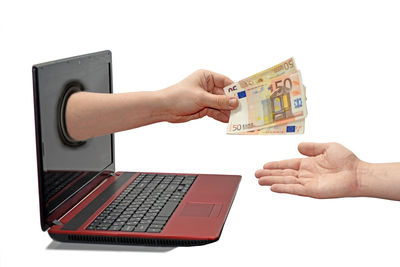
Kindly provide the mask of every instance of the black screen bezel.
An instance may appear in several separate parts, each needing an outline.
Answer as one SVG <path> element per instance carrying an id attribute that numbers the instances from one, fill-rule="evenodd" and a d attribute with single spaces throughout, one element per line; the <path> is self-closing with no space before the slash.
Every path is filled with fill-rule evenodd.
<path id="1" fill-rule="evenodd" d="M 40 67 L 48 67 L 57 64 L 74 61 L 84 61 L 85 59 L 98 57 L 105 58 L 108 65 L 109 74 L 109 93 L 113 93 L 112 66 L 112 58 L 111 51 L 107 50 L 100 52 L 77 56 L 35 65 L 32 68 L 33 82 L 34 104 L 35 125 L 36 143 L 37 168 L 38 180 L 40 215 L 41 227 L 43 231 L 45 231 L 52 226 L 51 222 L 47 222 L 46 213 L 46 206 L 44 192 L 44 183 L 43 154 L 41 126 L 40 105 L 40 94 L 39 81 Z M 115 172 L 114 134 L 111 134 L 111 146 L 110 150 L 111 156 L 111 163 L 98 173 L 98 176 L 105 172 Z"/>

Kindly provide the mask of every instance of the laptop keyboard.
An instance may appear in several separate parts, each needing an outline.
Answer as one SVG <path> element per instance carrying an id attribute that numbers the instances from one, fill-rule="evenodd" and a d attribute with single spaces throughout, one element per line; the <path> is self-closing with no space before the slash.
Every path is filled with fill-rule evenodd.
<path id="1" fill-rule="evenodd" d="M 197 177 L 193 175 L 173 175 L 151 174 L 141 174 L 95 219 L 87 228 L 87 230 L 104 230 L 113 231 L 136 232 L 158 233 L 162 231 L 174 211 L 186 194 Z"/>

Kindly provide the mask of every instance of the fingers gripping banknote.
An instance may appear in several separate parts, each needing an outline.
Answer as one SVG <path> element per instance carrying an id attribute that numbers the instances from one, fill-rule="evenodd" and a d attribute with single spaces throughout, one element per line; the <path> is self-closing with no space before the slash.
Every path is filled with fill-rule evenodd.
<path id="1" fill-rule="evenodd" d="M 307 115 L 305 89 L 302 83 L 300 71 L 297 70 L 294 59 L 291 58 L 279 64 L 224 88 L 225 94 L 229 96 L 236 96 L 239 100 L 239 107 L 231 112 L 230 118 L 227 129 L 227 133 L 232 134 L 277 134 L 304 133 L 304 120 Z"/>

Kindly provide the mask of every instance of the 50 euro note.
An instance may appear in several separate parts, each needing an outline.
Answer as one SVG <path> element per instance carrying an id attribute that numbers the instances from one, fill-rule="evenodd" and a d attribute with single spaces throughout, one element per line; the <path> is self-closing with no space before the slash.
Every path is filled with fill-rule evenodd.
<path id="1" fill-rule="evenodd" d="M 236 133 L 239 135 L 285 135 L 300 134 L 304 134 L 305 128 L 305 120 L 303 119 L 301 120 L 296 121 L 289 123 L 287 123 L 270 127 L 263 128 L 256 130 L 244 132 Z"/>
<path id="2" fill-rule="evenodd" d="M 305 130 L 305 119 L 300 120 L 289 123 L 287 123 L 270 127 L 268 127 L 252 131 L 237 133 L 240 135 L 287 135 L 300 134 L 304 134 Z M 306 87 L 304 86 L 305 97 L 306 95 Z M 307 109 L 306 111 L 306 116 L 307 114 Z"/>
<path id="3" fill-rule="evenodd" d="M 224 88 L 225 94 L 229 96 L 236 96 L 239 100 L 239 107 L 231 112 L 227 129 L 227 133 L 232 134 L 273 134 L 300 133 L 304 132 L 304 119 L 307 114 L 305 99 L 305 91 L 302 82 L 300 73 L 297 69 L 293 57 L 277 65 L 262 72 L 256 74 Z"/>
<path id="4" fill-rule="evenodd" d="M 238 83 L 243 90 L 247 90 L 259 85 L 266 83 L 267 81 L 280 76 L 283 75 L 295 72 L 297 69 L 296 64 L 294 58 L 289 58 L 289 59 L 282 62 L 272 67 L 241 80 Z M 229 86 L 225 88 L 229 88 Z"/>

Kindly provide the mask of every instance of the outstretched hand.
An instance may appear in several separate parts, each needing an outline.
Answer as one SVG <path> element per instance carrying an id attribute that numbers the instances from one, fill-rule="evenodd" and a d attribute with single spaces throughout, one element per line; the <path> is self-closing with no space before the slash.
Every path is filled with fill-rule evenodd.
<path id="1" fill-rule="evenodd" d="M 233 83 L 229 78 L 223 75 L 206 70 L 198 70 L 180 82 L 159 92 L 164 96 L 166 104 L 167 121 L 174 123 L 184 122 L 208 116 L 222 122 L 228 122 L 230 113 L 230 110 L 237 108 L 238 104 L 239 104 L 237 98 L 226 96 L 223 90 L 224 87 Z"/>
<path id="2" fill-rule="evenodd" d="M 261 170 L 257 170 L 255 174 L 260 185 L 271 186 L 272 191 L 280 193 L 286 193 L 317 198 L 332 198 L 354 196 L 358 196 L 359 186 L 359 182 L 357 178 L 357 167 L 361 161 L 352 152 L 341 145 L 336 143 L 301 143 L 298 147 L 299 152 L 308 158 L 299 158 L 266 163 Z"/>

